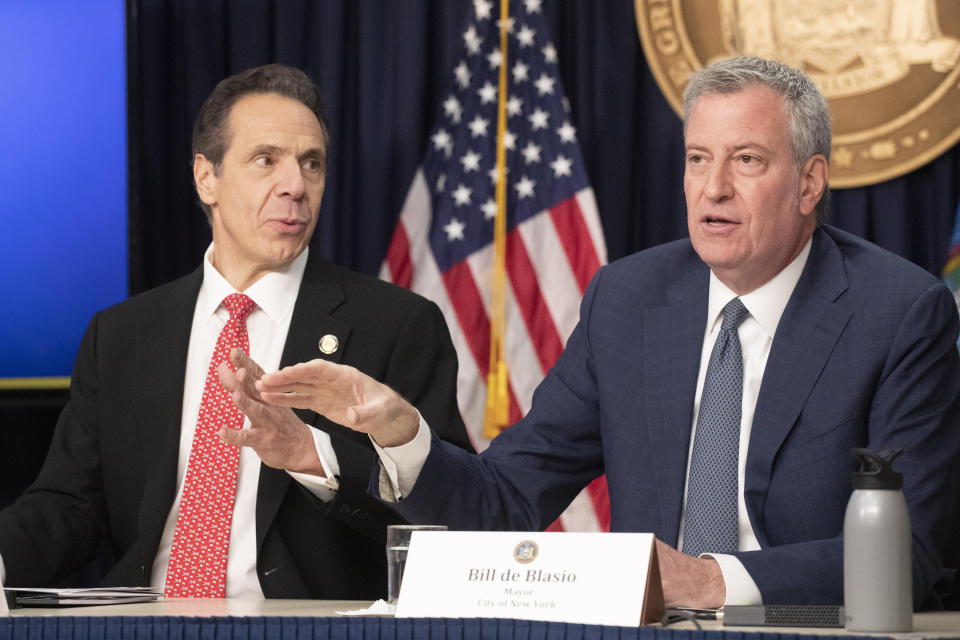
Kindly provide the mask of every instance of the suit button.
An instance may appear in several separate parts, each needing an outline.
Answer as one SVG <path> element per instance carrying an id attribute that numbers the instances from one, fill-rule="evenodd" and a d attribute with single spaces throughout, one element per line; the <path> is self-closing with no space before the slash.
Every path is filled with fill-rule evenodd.
<path id="1" fill-rule="evenodd" d="M 339 511 L 340 515 L 346 516 L 350 515 L 352 510 L 350 506 L 346 504 L 344 504 L 340 506 Z"/>
<path id="2" fill-rule="evenodd" d="M 354 509 L 351 515 L 351 517 L 355 518 L 359 518 L 360 516 L 360 509 L 358 508 L 356 509 Z"/>

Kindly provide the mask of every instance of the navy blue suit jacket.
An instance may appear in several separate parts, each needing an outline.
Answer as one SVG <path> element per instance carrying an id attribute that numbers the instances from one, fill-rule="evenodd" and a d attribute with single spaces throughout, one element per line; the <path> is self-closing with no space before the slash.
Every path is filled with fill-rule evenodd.
<path id="1" fill-rule="evenodd" d="M 762 550 L 737 554 L 757 584 L 766 603 L 842 603 L 842 524 L 851 488 L 851 447 L 903 448 L 898 463 L 912 520 L 915 599 L 923 598 L 939 575 L 957 488 L 960 409 L 960 363 L 957 350 L 958 314 L 949 291 L 929 273 L 863 240 L 830 227 L 816 230 L 809 259 L 782 317 L 771 348 L 757 404 L 747 456 L 744 495 L 750 519 Z M 600 269 L 582 301 L 580 322 L 560 359 L 536 391 L 529 416 L 497 438 L 482 456 L 469 456 L 434 437 L 431 452 L 411 494 L 396 506 L 411 521 L 445 521 L 456 528 L 534 530 L 548 526 L 587 482 L 606 472 L 610 493 L 612 530 L 652 532 L 673 546 L 678 538 L 695 392 L 706 323 L 709 271 L 686 239 L 641 252 Z"/>

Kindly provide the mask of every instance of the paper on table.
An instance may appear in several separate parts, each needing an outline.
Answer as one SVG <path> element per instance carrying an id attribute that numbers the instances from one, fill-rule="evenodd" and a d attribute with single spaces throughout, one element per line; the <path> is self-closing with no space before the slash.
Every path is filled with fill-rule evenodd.
<path id="1" fill-rule="evenodd" d="M 394 616 L 396 607 L 390 604 L 380 598 L 365 609 L 345 611 L 336 611 L 337 615 L 350 616 Z"/>

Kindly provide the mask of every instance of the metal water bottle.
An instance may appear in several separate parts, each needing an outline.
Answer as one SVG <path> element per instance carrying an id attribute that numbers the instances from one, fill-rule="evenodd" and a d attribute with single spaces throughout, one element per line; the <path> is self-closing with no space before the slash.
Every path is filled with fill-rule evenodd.
<path id="1" fill-rule="evenodd" d="M 859 470 L 852 473 L 853 490 L 846 510 L 844 522 L 844 600 L 846 629 L 851 631 L 892 632 L 911 631 L 913 612 L 911 530 L 908 510 L 902 491 L 902 475 L 893 471 L 892 462 L 902 451 L 898 449 L 875 452 L 867 449 L 851 449 L 852 454 L 859 462 Z"/>

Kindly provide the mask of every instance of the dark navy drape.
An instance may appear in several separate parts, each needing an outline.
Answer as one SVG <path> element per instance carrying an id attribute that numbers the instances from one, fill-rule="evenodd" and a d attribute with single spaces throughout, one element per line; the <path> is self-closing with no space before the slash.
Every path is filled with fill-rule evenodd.
<path id="1" fill-rule="evenodd" d="M 209 240 L 209 228 L 196 202 L 190 169 L 190 127 L 199 105 L 219 78 L 255 65 L 276 61 L 304 68 L 319 84 L 327 97 L 333 131 L 327 186 L 314 246 L 339 264 L 373 274 L 378 270 L 410 182 L 428 141 L 430 125 L 439 108 L 444 80 L 461 54 L 463 28 L 470 6 L 470 0 L 128 0 L 131 281 L 132 294 L 193 270 Z M 560 69 L 589 175 L 595 190 L 611 259 L 685 235 L 680 122 L 656 86 L 640 48 L 632 0 L 544 0 L 543 6 L 559 55 Z M 960 193 L 960 147 L 955 147 L 926 166 L 906 176 L 871 187 L 835 191 L 832 222 L 892 250 L 937 273 L 942 266 Z"/>

